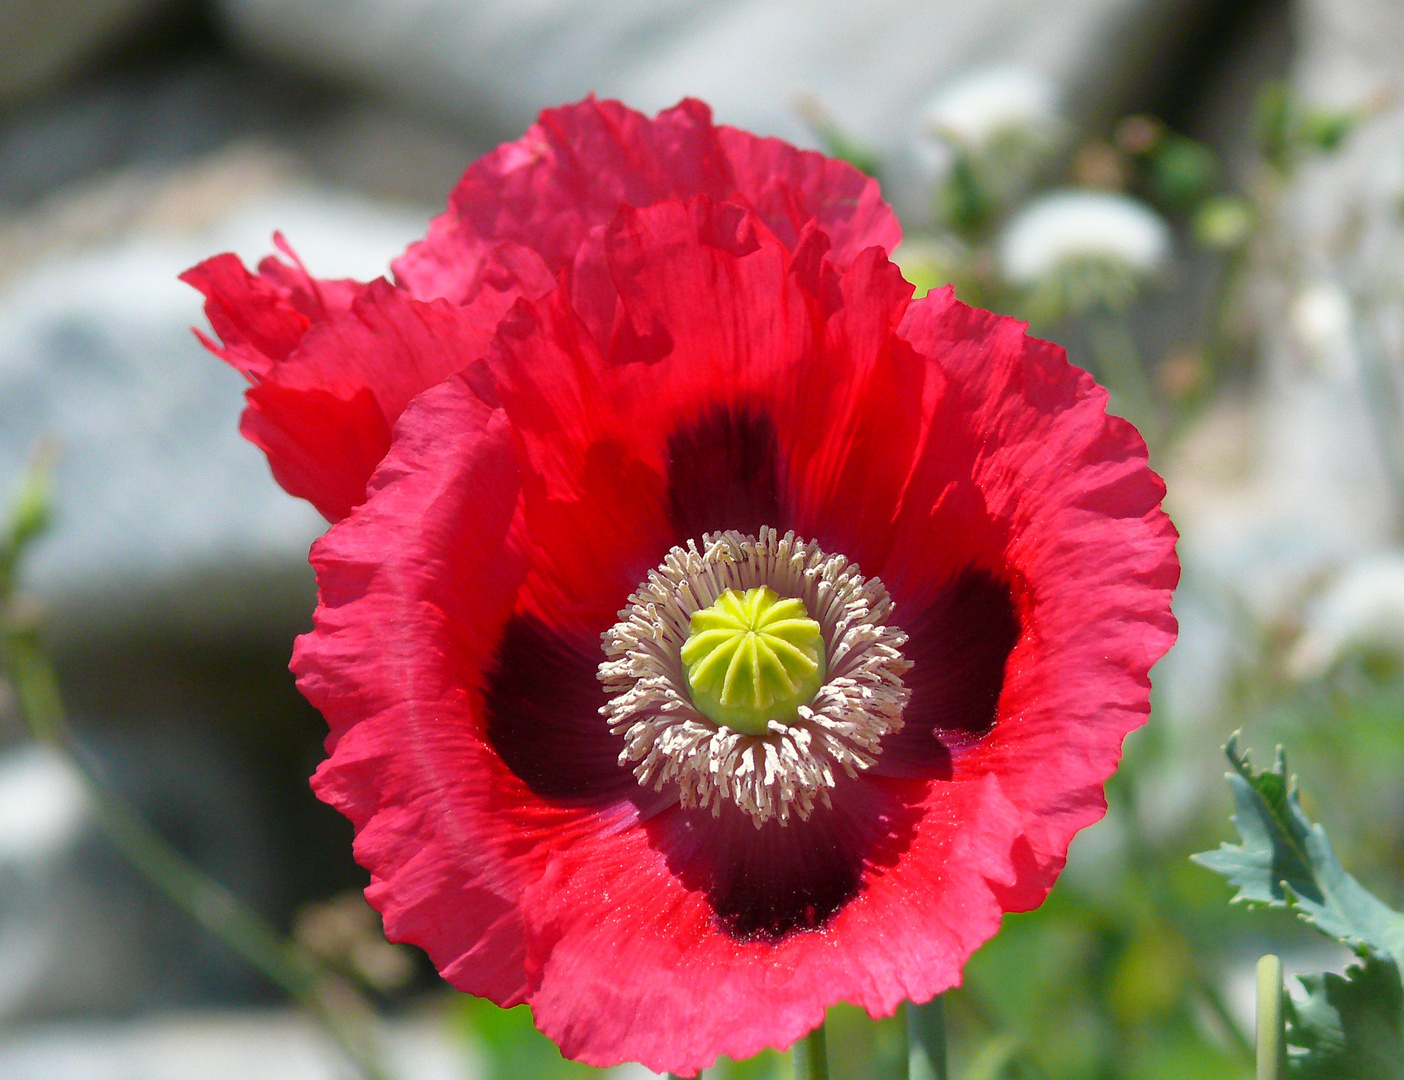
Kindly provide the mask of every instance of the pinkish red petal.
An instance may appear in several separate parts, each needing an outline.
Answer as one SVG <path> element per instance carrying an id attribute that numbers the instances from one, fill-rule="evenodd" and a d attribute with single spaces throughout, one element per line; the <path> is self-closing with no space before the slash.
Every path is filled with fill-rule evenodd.
<path id="1" fill-rule="evenodd" d="M 833 261 L 844 269 L 865 250 L 876 245 L 889 255 L 901 241 L 901 227 L 890 207 L 883 201 L 877 182 L 846 162 L 792 146 L 775 138 L 760 138 L 735 128 L 721 127 L 716 131 L 732 170 L 738 195 L 736 201 L 754 210 L 791 250 L 811 222 L 829 238 Z"/>
<path id="2" fill-rule="evenodd" d="M 803 368 L 795 396 L 801 404 L 784 451 L 790 466 L 791 525 L 802 535 L 816 539 L 829 550 L 843 551 L 872 574 L 886 557 L 895 518 L 924 433 L 922 401 L 928 383 L 936 378 L 927 361 L 894 333 L 913 289 L 879 249 L 868 249 L 840 276 L 815 284 L 831 293 L 833 310 L 825 322 L 822 346 Z"/>
<path id="3" fill-rule="evenodd" d="M 831 824 L 858 832 L 840 842 L 855 842 L 865 864 L 864 887 L 821 931 L 739 940 L 720 930 L 704 873 L 716 863 L 687 848 L 706 842 L 707 836 L 690 837 L 681 811 L 671 811 L 640 829 L 585 837 L 553 854 L 542 878 L 523 895 L 534 987 L 530 999 L 537 1024 L 571 1056 L 598 1066 L 636 1059 L 652 1069 L 688 1073 L 708 1067 L 720 1053 L 743 1059 L 767 1047 L 784 1048 L 822 1021 L 825 1006 L 841 1000 L 860 1005 L 876 1016 L 889 1015 L 906 999 L 922 1001 L 959 982 L 962 964 L 999 926 L 1002 893 L 1016 875 L 1011 863 L 1018 819 L 992 775 L 981 782 L 921 784 L 870 781 Z M 790 826 L 800 847 L 808 836 L 802 824 Z"/>
<path id="4" fill-rule="evenodd" d="M 542 297 L 564 277 L 575 314 L 601 344 L 609 339 L 618 301 L 602 237 L 619 211 L 697 195 L 755 210 L 791 248 L 805 235 L 822 234 L 836 264 L 846 266 L 867 246 L 894 247 L 901 233 L 875 182 L 845 163 L 713 124 L 703 103 L 687 100 L 651 119 L 616 102 L 591 100 L 545 112 L 527 134 L 471 165 L 451 195 L 447 212 L 432 222 L 427 236 L 394 264 L 398 279 L 412 295 L 424 300 L 440 297 L 481 310 L 484 320 L 500 318 L 517 296 Z M 309 498 L 334 521 L 361 500 L 360 489 L 385 447 L 385 435 L 407 401 L 433 382 L 413 383 L 412 375 L 444 376 L 457 368 L 399 371 L 353 354 L 328 352 L 325 341 L 314 341 L 309 356 L 293 357 L 314 326 L 343 320 L 366 288 L 352 281 L 321 281 L 311 277 L 280 235 L 274 240 L 289 262 L 266 258 L 253 276 L 231 255 L 218 256 L 187 272 L 184 278 L 206 295 L 206 313 L 221 341 L 200 340 L 255 382 L 277 382 L 245 416 L 242 429 L 268 451 L 275 476 L 290 492 Z M 346 463 L 334 476 L 323 476 L 336 460 Z"/>
<path id="5" fill-rule="evenodd" d="M 996 775 L 1023 778 L 1006 793 L 1026 816 L 1024 831 L 1042 888 L 1029 894 L 1035 904 L 1062 865 L 1071 836 L 1105 812 L 1101 786 L 1119 760 L 1122 739 L 1149 714 L 1149 669 L 1175 639 L 1169 598 L 1178 578 L 1174 528 L 1160 507 L 1164 484 L 1148 468 L 1145 444 L 1129 423 L 1105 414 L 1106 393 L 1052 344 L 1025 336 L 1023 324 L 969 308 L 945 290 L 911 305 L 901 332 L 918 350 L 935 358 L 948 377 L 912 487 L 906 496 L 892 554 L 879 572 L 900 603 L 917 613 L 944 602 L 972 569 L 1004 584 L 1018 628 L 989 735 L 954 753 L 954 776 Z"/>
<path id="6" fill-rule="evenodd" d="M 351 306 L 362 287 L 361 283 L 351 279 L 326 280 L 313 278 L 281 232 L 274 232 L 274 245 L 288 262 L 269 256 L 259 262 L 258 269 L 260 277 L 279 288 L 298 311 L 312 319 L 347 310 Z"/>
<path id="7" fill-rule="evenodd" d="M 292 300 L 287 289 L 269 278 L 250 274 L 236 255 L 226 253 L 208 259 L 179 276 L 205 296 L 205 314 L 222 343 L 216 344 L 201 334 L 200 339 L 211 350 L 253 381 L 265 376 L 277 362 L 285 358 L 299 343 L 310 321 Z"/>
<path id="8" fill-rule="evenodd" d="M 515 295 L 484 289 L 476 303 L 467 307 L 415 301 L 380 280 L 362 288 L 350 308 L 314 323 L 291 354 L 268 371 L 247 394 L 249 405 L 243 424 L 244 433 L 267 453 L 276 478 L 292 494 L 308 499 L 331 521 L 338 521 L 364 500 L 366 483 L 388 448 L 393 424 L 413 396 L 484 357 L 501 313 Z"/>
<path id="9" fill-rule="evenodd" d="M 485 402 L 468 376 L 456 376 L 416 398 L 397 427 L 397 438 L 371 483 L 372 497 L 313 547 L 321 598 L 313 632 L 300 639 L 293 664 L 302 691 L 329 721 L 329 755 L 313 782 L 318 795 L 350 817 L 357 830 L 356 855 L 373 875 L 367 898 L 382 912 L 388 936 L 420 945 L 454 984 L 508 1006 L 529 997 L 530 981 L 518 898 L 556 849 L 594 831 L 616 831 L 637 816 L 628 800 L 639 787 L 615 759 L 614 741 L 598 716 L 597 643 L 573 643 L 513 610 L 528 567 L 511 539 L 520 508 L 518 450 L 505 414 Z M 614 786 L 600 798 L 600 778 Z"/>
<path id="10" fill-rule="evenodd" d="M 479 961 L 460 975 L 463 985 L 505 1003 L 524 999 L 523 934 L 511 862 L 483 852 L 464 824 L 476 820 L 499 765 L 485 747 L 477 700 L 522 570 L 503 543 L 517 503 L 518 486 L 510 431 L 503 416 L 481 401 L 465 381 L 453 380 L 424 396 L 407 417 L 403 437 L 376 477 L 379 495 L 313 546 L 321 596 L 313 633 L 300 639 L 292 662 L 302 691 L 329 721 L 329 755 L 313 782 L 319 796 L 345 813 L 357 828 L 356 856 L 373 871 L 368 896 L 382 912 L 392 940 L 414 940 L 446 969 L 471 952 Z M 396 557 L 412 540 L 417 548 L 432 540 L 464 561 L 461 572 L 444 588 L 424 563 Z M 457 664 L 453 678 L 446 677 L 446 662 Z"/>
<path id="11" fill-rule="evenodd" d="M 519 295 L 542 295 L 555 285 L 535 252 L 509 243 L 492 245 L 481 260 L 460 315 L 449 304 L 419 304 L 384 282 L 325 281 L 310 277 L 280 235 L 274 238 L 291 263 L 265 258 L 254 276 L 231 254 L 216 256 L 181 276 L 206 295 L 206 313 L 223 344 L 199 336 L 207 347 L 244 373 L 253 384 L 240 430 L 267 454 L 273 474 L 284 489 L 313 503 L 330 521 L 338 521 L 365 499 L 365 485 L 389 446 L 390 431 L 400 413 L 415 395 L 483 357 L 499 320 Z"/>
<path id="12" fill-rule="evenodd" d="M 642 208 L 663 200 L 703 196 L 753 209 L 792 247 L 807 221 L 815 221 L 833 237 L 836 262 L 846 266 L 864 248 L 877 245 L 889 251 L 901 240 L 900 227 L 874 181 L 849 164 L 730 128 L 714 126 L 707 105 L 689 98 L 651 119 L 614 101 L 591 99 L 545 112 L 520 140 L 505 144 L 470 167 L 450 195 L 448 210 L 432 222 L 427 236 L 393 264 L 398 280 L 415 295 L 462 300 L 487 247 L 504 239 L 534 248 L 554 273 L 574 265 L 587 244 L 623 207 Z"/>

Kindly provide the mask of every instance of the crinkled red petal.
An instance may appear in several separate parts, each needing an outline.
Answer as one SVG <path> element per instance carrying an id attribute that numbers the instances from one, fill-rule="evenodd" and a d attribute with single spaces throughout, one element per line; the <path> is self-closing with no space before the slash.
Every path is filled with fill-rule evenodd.
<path id="1" fill-rule="evenodd" d="M 403 434 L 375 478 L 379 494 L 313 545 L 320 592 L 314 632 L 299 639 L 293 662 L 300 689 L 329 722 L 328 757 L 312 781 L 318 796 L 348 815 L 357 829 L 356 857 L 373 872 L 368 895 L 383 913 L 390 938 L 415 941 L 466 988 L 507 1004 L 525 999 L 525 946 L 517 896 L 532 875 L 519 869 L 511 833 L 473 828 L 490 800 L 492 777 L 503 769 L 484 745 L 477 700 L 523 569 L 504 544 L 520 491 L 506 417 L 483 402 L 464 379 L 451 379 L 424 395 L 401 424 Z M 464 561 L 481 575 L 456 590 L 442 586 L 431 565 L 395 556 L 408 547 L 420 550 L 427 544 Z"/>
<path id="2" fill-rule="evenodd" d="M 366 286 L 348 311 L 313 324 L 296 350 L 248 393 L 249 407 L 244 432 L 267 452 L 276 476 L 288 492 L 308 499 L 332 521 L 338 521 L 365 498 L 365 484 L 389 447 L 389 432 L 395 420 L 414 396 L 484 357 L 502 312 L 516 295 L 485 289 L 474 303 L 463 308 L 443 302 L 416 302 L 381 280 Z"/>
<path id="3" fill-rule="evenodd" d="M 616 102 L 591 100 L 545 112 L 527 134 L 470 166 L 426 236 L 394 264 L 398 279 L 419 299 L 443 298 L 479 308 L 487 321 L 500 316 L 517 296 L 541 297 L 561 274 L 568 278 L 572 307 L 599 342 L 608 340 L 618 300 L 601 237 L 620 208 L 700 195 L 755 210 L 784 245 L 792 248 L 817 229 L 828 239 L 831 261 L 844 267 L 871 245 L 889 250 L 900 241 L 900 228 L 873 180 L 844 162 L 713 124 L 707 106 L 689 99 L 651 119 Z M 322 340 L 302 349 L 313 328 L 345 320 L 367 288 L 355 282 L 314 280 L 280 236 L 274 240 L 289 262 L 265 258 L 254 276 L 232 255 L 220 255 L 188 271 L 183 278 L 206 295 L 206 312 L 220 342 L 199 335 L 205 345 L 257 383 L 280 383 L 252 403 L 241 428 L 269 453 L 274 474 L 290 492 L 309 498 L 333 521 L 361 502 L 361 488 L 385 448 L 385 435 L 408 400 L 433 382 L 413 382 L 418 375 L 439 379 L 459 368 L 375 363 L 394 348 L 336 354 Z"/>
<path id="4" fill-rule="evenodd" d="M 253 381 L 262 378 L 297 346 L 310 323 L 309 316 L 301 311 L 279 281 L 249 273 L 236 255 L 225 253 L 211 258 L 184 272 L 179 278 L 205 295 L 205 314 L 222 343 L 217 344 L 198 332 L 201 341 L 212 351 Z"/>
<path id="5" fill-rule="evenodd" d="M 528 568 L 511 538 L 522 500 L 517 446 L 506 415 L 484 401 L 470 374 L 452 377 L 414 400 L 397 426 L 395 443 L 371 482 L 371 497 L 313 547 L 321 597 L 312 632 L 299 640 L 292 664 L 301 690 L 329 721 L 328 756 L 313 781 L 318 796 L 346 814 L 357 828 L 356 856 L 373 876 L 366 896 L 383 914 L 388 936 L 422 946 L 446 977 L 462 988 L 508 1006 L 527 999 L 531 989 L 519 895 L 542 874 L 552 852 L 600 829 L 617 830 L 638 816 L 626 798 L 606 806 L 538 795 L 533 780 L 512 772 L 496 749 L 487 704 L 505 697 L 498 666 L 521 620 L 513 608 Z M 541 722 L 535 738 L 572 737 L 570 711 L 557 718 L 531 711 L 540 689 L 529 681 L 506 689 L 506 704 Z M 522 642 L 536 670 L 549 671 L 558 640 L 527 637 Z M 610 739 L 591 704 L 582 723 Z M 594 656 L 586 656 L 584 676 L 597 693 Z M 613 751 L 604 766 L 620 772 Z M 563 663 L 579 652 L 566 647 Z"/>
<path id="6" fill-rule="evenodd" d="M 997 714 L 989 734 L 954 755 L 954 776 L 1005 776 L 1007 797 L 1025 813 L 1024 835 L 1037 868 L 1021 905 L 1039 903 L 1062 864 L 1070 838 L 1106 810 L 1101 786 L 1119 761 L 1122 739 L 1149 715 L 1149 670 L 1174 641 L 1176 624 L 1169 605 L 1179 573 L 1173 525 L 1160 508 L 1165 486 L 1148 467 L 1145 443 L 1129 423 L 1106 414 L 1106 394 L 1087 373 L 1069 365 L 1061 347 L 1025 336 L 1024 324 L 964 306 L 946 289 L 910 306 L 901 335 L 940 365 L 948 380 L 927 427 L 929 434 L 899 517 L 889 558 L 877 568 L 902 610 L 916 615 L 944 598 L 971 567 L 1004 584 L 1020 630 L 1005 667 Z"/>
<path id="7" fill-rule="evenodd" d="M 716 132 L 730 165 L 739 197 L 731 199 L 755 211 L 792 251 L 808 226 L 815 226 L 829 238 L 831 260 L 840 268 L 846 268 L 865 250 L 876 245 L 890 254 L 902 240 L 901 227 L 890 207 L 883 201 L 878 184 L 849 163 L 796 147 L 774 138 L 759 138 L 745 131 L 722 126 Z"/>
<path id="8" fill-rule="evenodd" d="M 399 281 L 418 296 L 462 299 L 488 246 L 505 239 L 533 247 L 555 273 L 576 263 L 590 237 L 609 223 L 621 207 L 644 207 L 662 200 L 701 195 L 754 209 L 791 245 L 807 222 L 815 221 L 832 236 L 836 261 L 843 265 L 874 244 L 890 251 L 901 239 L 900 227 L 874 181 L 847 163 L 734 129 L 713 126 L 709 107 L 691 98 L 651 119 L 614 101 L 590 98 L 577 104 L 546 110 L 521 139 L 505 144 L 469 167 L 450 196 L 448 210 L 433 221 L 427 235 L 393 265 Z M 597 326 L 584 307 L 591 306 L 606 328 L 611 306 L 599 301 L 581 305 L 588 324 Z"/>
<path id="9" fill-rule="evenodd" d="M 611 272 L 619 287 L 620 311 L 606 365 L 594 377 L 615 418 L 607 423 L 626 433 L 637 459 L 655 464 L 666 479 L 676 544 L 724 528 L 788 527 L 869 567 L 884 558 L 895 517 L 924 433 L 923 402 L 942 377 L 895 332 L 912 290 L 879 248 L 869 248 L 841 273 L 829 259 L 824 235 L 810 225 L 793 256 L 754 213 L 700 198 L 620 212 L 605 238 Z M 582 430 L 580 412 L 564 401 L 554 415 L 555 430 Z M 542 382 L 565 382 L 559 368 L 535 372 Z"/>
<path id="10" fill-rule="evenodd" d="M 659 834 L 676 827 L 677 809 L 639 829 L 583 837 L 552 855 L 544 875 L 522 897 L 534 987 L 529 998 L 537 1024 L 570 1056 L 601 1066 L 635 1059 L 656 1070 L 688 1074 L 710 1066 L 720 1053 L 740 1060 L 768 1047 L 784 1048 L 822 1021 L 827 1005 L 848 1000 L 879 1016 L 891 1014 L 903 1000 L 924 1001 L 959 982 L 963 963 L 999 927 L 1003 893 L 1014 878 L 1009 853 L 1017 841 L 1018 814 L 1005 797 L 998 777 L 965 783 L 902 784 L 891 781 L 863 781 L 863 797 L 844 809 L 859 832 L 894 828 L 895 842 L 867 844 L 862 890 L 822 929 L 774 939 L 738 940 L 721 931 L 706 890 L 688 866 L 676 866 Z M 803 836 L 804 823 L 786 826 Z"/>
<path id="11" fill-rule="evenodd" d="M 365 485 L 388 448 L 392 424 L 415 395 L 483 357 L 499 320 L 519 295 L 541 295 L 555 285 L 538 256 L 516 245 L 498 244 L 486 252 L 461 315 L 446 303 L 418 303 L 385 282 L 324 281 L 311 278 L 300 264 L 264 259 L 255 277 L 232 255 L 220 255 L 186 272 L 182 278 L 206 294 L 206 313 L 223 343 L 218 345 L 200 335 L 207 347 L 243 372 L 253 382 L 240 430 L 266 453 L 275 478 L 289 493 L 310 500 L 330 521 L 338 521 L 365 499 Z M 297 259 L 280 236 L 276 239 L 290 259 Z"/>

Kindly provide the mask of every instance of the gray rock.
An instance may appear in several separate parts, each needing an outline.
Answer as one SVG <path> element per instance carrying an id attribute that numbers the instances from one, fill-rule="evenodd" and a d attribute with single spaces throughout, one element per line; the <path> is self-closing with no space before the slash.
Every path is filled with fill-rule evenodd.
<path id="1" fill-rule="evenodd" d="M 805 144 L 815 141 L 798 108 L 801 98 L 815 98 L 842 128 L 867 144 L 889 152 L 905 148 L 927 96 L 963 71 L 1003 62 L 1029 68 L 1054 82 L 1077 120 L 1113 113 L 1157 78 L 1176 40 L 1187 41 L 1211 0 L 1075 0 L 1053 5 L 1022 0 L 888 0 L 862 5 L 840 0 L 800 4 L 771 0 L 713 3 L 696 0 L 612 0 L 606 3 L 559 0 L 525 6 L 504 0 L 469 4 L 448 0 L 427 0 L 407 6 L 394 0 L 221 0 L 220 7 L 231 29 L 252 48 L 285 62 L 390 91 L 400 97 L 510 137 L 526 126 L 540 108 L 598 92 L 652 112 L 690 94 L 711 102 L 720 121 Z"/>
<path id="2" fill-rule="evenodd" d="M 7 1032 L 0 1048 L 0 1073 L 12 1080 L 183 1080 L 196 1076 L 209 1080 L 339 1080 L 355 1074 L 324 1034 L 305 1017 L 285 1009 L 246 1009 L 235 1012 L 174 1013 L 130 1022 L 92 1020 L 55 1023 Z M 472 1080 L 485 1074 L 470 1047 L 452 1037 L 450 1023 L 442 1015 L 430 1014 L 387 1021 L 381 1032 L 385 1065 L 393 1075 L 426 1080 Z"/>
<path id="3" fill-rule="evenodd" d="M 33 745 L 0 754 L 0 1018 L 12 1015 L 28 1006 L 51 970 L 65 930 L 64 919 L 55 910 L 66 866 L 88 825 L 90 811 L 84 789 L 72 766 L 58 754 Z"/>
<path id="4" fill-rule="evenodd" d="M 218 251 L 235 250 L 251 264 L 271 249 L 271 232 L 283 229 L 314 271 L 329 276 L 377 276 L 408 240 L 422 233 L 427 215 L 370 202 L 298 180 L 265 151 L 236 150 L 202 166 L 166 174 L 130 174 L 63 197 L 26 225 L 0 235 L 0 246 L 31 253 L 23 272 L 0 282 L 0 484 L 8 495 L 40 439 L 57 443 L 56 528 L 36 545 L 26 569 L 27 583 L 54 603 L 63 630 L 129 617 L 207 628 L 256 624 L 284 610 L 305 613 L 311 594 L 305 552 L 326 524 L 309 506 L 284 494 L 273 482 L 261 454 L 237 434 L 243 380 L 200 347 L 189 328 L 203 322 L 199 295 L 175 279 L 183 269 Z"/>

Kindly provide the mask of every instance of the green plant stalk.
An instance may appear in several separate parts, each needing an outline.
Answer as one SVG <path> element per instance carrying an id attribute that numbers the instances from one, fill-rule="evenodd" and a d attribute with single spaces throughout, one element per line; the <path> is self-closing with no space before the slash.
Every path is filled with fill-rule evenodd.
<path id="1" fill-rule="evenodd" d="M 1144 835 L 1139 814 L 1133 811 L 1123 816 L 1129 853 L 1128 872 L 1139 882 L 1141 894 L 1151 897 L 1163 896 L 1169 890 L 1163 879 L 1162 861 Z M 1228 1005 L 1220 988 L 1209 975 L 1198 955 L 1192 954 L 1188 977 L 1189 983 L 1200 999 L 1219 1020 L 1235 1051 L 1246 1061 L 1254 1060 L 1254 1049 Z M 1126 799 L 1133 808 L 1136 804 L 1136 781 L 1134 772 L 1124 769 L 1118 774 Z M 1171 925 L 1187 935 L 1174 908 L 1156 903 L 1155 907 Z"/>
<path id="2" fill-rule="evenodd" d="M 795 1080 L 828 1080 L 828 1063 L 825 1027 L 822 1023 L 801 1040 L 796 1043 L 793 1051 Z"/>
<path id="3" fill-rule="evenodd" d="M 389 1080 L 364 1020 L 372 1010 L 352 988 L 332 979 L 312 956 L 242 904 L 227 888 L 207 876 L 157 834 L 131 805 L 110 790 L 71 744 L 56 676 L 33 626 L 11 626 L 7 617 L 0 638 L 0 663 L 12 683 L 20 710 L 37 740 L 61 751 L 76 766 L 94 810 L 97 825 L 130 863 L 173 902 L 272 981 L 317 1019 L 368 1080 Z M 352 1020 L 352 1011 L 363 1014 Z"/>
<path id="4" fill-rule="evenodd" d="M 1283 1080 L 1286 1074 L 1285 1020 L 1283 1006 L 1283 970 L 1281 961 L 1276 955 L 1268 954 L 1260 957 L 1257 966 L 1256 1057 L 1256 1080 Z"/>
<path id="5" fill-rule="evenodd" d="M 1120 401 L 1123 411 L 1138 427 L 1150 443 L 1156 442 L 1163 426 L 1156 405 L 1156 396 L 1138 349 L 1123 316 L 1119 313 L 1102 310 L 1092 314 L 1087 325 L 1090 347 L 1098 362 L 1101 376 Z"/>
<path id="6" fill-rule="evenodd" d="M 1201 1000 L 1217 1018 L 1235 1050 L 1244 1058 L 1254 1058 L 1254 1048 L 1249 1043 L 1237 1019 L 1228 1005 L 1221 990 L 1207 975 L 1197 957 L 1193 957 L 1190 968 L 1189 979 L 1192 986 L 1199 995 Z"/>
<path id="7" fill-rule="evenodd" d="M 909 1055 L 909 1080 L 948 1080 L 945 1015 L 942 996 L 938 995 L 925 1004 L 919 1005 L 909 1002 L 906 1006 L 906 1014 Z"/>

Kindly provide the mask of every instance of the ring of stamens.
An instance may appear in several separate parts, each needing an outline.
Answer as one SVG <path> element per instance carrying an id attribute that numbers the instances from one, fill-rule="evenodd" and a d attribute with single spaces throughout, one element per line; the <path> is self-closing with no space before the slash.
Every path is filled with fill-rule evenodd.
<path id="1" fill-rule="evenodd" d="M 840 770 L 851 777 L 875 765 L 884 737 L 899 730 L 909 693 L 901 677 L 910 666 L 901 653 L 907 635 L 886 623 L 894 606 L 883 584 L 839 554 L 826 554 L 815 544 L 765 526 L 756 537 L 733 531 L 704 534 L 701 541 L 675 547 L 630 597 L 616 624 L 602 636 L 605 657 L 597 672 L 611 698 L 601 710 L 612 732 L 623 737 L 620 765 L 631 765 L 639 784 L 659 790 L 674 783 L 682 806 L 708 808 L 717 816 L 728 798 L 749 815 L 758 828 L 773 817 L 783 825 L 793 813 L 805 820 L 819 804 L 827 807 Z M 748 734 L 708 719 L 692 702 L 680 650 L 689 639 L 691 615 L 716 603 L 726 589 L 742 593 L 762 586 L 799 600 L 821 628 L 827 675 L 812 699 L 787 720 L 769 719 L 764 734 Z"/>

